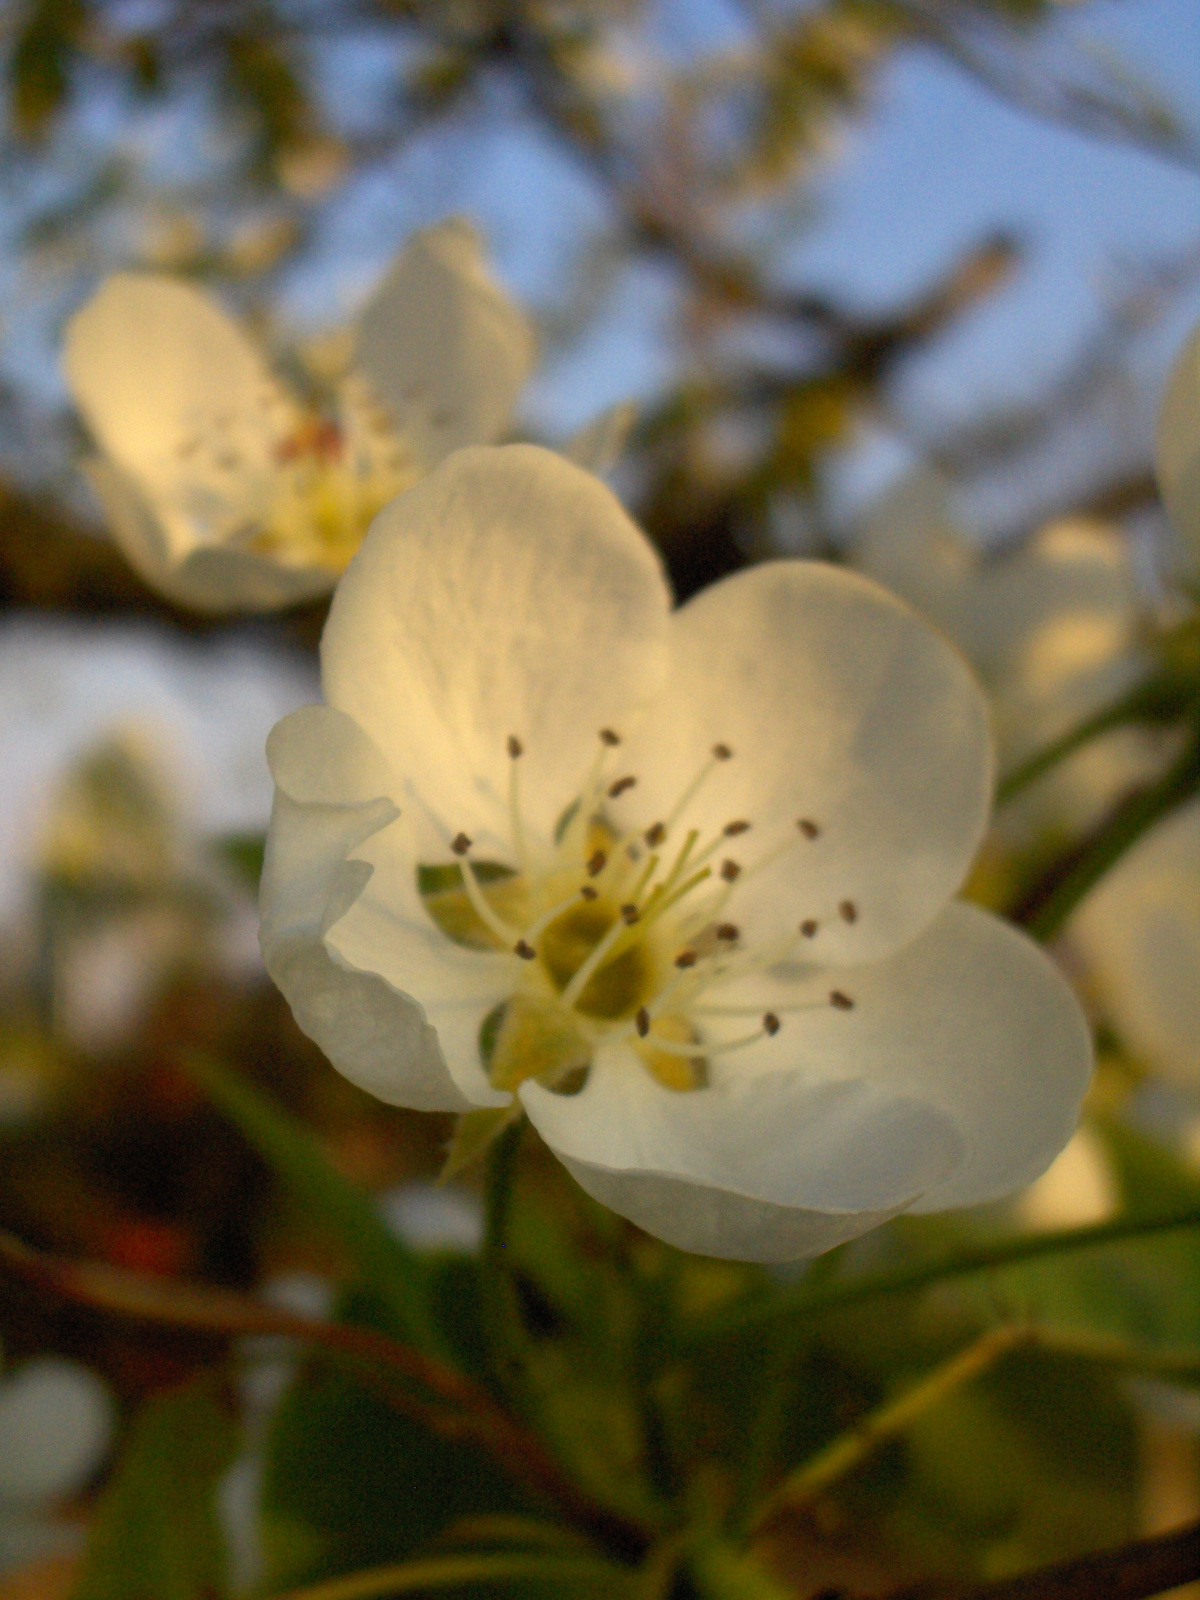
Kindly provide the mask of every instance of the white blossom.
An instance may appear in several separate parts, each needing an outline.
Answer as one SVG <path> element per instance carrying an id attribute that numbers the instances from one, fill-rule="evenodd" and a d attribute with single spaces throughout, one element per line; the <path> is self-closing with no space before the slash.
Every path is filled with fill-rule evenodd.
<path id="1" fill-rule="evenodd" d="M 268 745 L 277 790 L 264 869 L 262 940 L 266 963 L 302 1025 L 346 1076 L 390 1103 L 442 1111 L 521 1110 L 586 1191 L 662 1239 L 694 1252 L 771 1261 L 816 1254 L 900 1212 L 974 1204 L 1010 1191 L 1041 1173 L 1072 1132 L 1091 1063 L 1086 1025 L 1069 989 L 1045 955 L 1017 930 L 953 898 L 985 827 L 993 772 L 984 701 L 964 661 L 905 605 L 860 575 L 816 562 L 774 561 L 728 577 L 673 613 L 658 558 L 604 486 L 569 462 L 528 445 L 459 452 L 381 514 L 338 586 L 321 648 L 325 705 L 299 709 L 275 728 Z"/>
<path id="2" fill-rule="evenodd" d="M 532 361 L 532 336 L 525 318 L 488 277 L 475 231 L 457 219 L 415 235 L 358 320 L 350 362 L 326 406 L 312 402 L 274 375 L 261 351 L 205 292 L 168 276 L 132 273 L 114 274 L 69 322 L 63 359 L 71 392 L 101 452 L 88 469 L 118 545 L 143 579 L 175 602 L 204 610 L 265 610 L 315 597 L 330 590 L 378 510 L 460 445 L 494 440 L 504 431 Z"/>

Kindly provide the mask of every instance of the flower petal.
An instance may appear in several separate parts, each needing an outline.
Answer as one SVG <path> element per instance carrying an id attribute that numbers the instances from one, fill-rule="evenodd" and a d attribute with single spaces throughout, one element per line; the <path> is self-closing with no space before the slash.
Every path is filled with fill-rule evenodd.
<path id="1" fill-rule="evenodd" d="M 935 1109 L 956 1127 L 966 1148 L 963 1163 L 943 1181 L 929 1187 L 915 1210 L 938 1210 L 993 1200 L 1036 1178 L 1064 1146 L 1076 1124 L 1093 1063 L 1090 1034 L 1078 1001 L 1057 967 L 1031 939 L 999 919 L 965 902 L 952 902 L 923 934 L 902 950 L 878 962 L 839 973 L 777 969 L 707 993 L 703 999 L 780 1015 L 781 1031 L 729 1061 L 748 1073 L 797 1069 L 835 1079 L 863 1078 L 889 1094 L 913 1098 Z M 852 1009 L 829 1003 L 833 981 Z"/>
<path id="2" fill-rule="evenodd" d="M 963 659 L 904 604 L 859 574 L 820 563 L 794 561 L 765 564 L 727 578 L 685 605 L 672 620 L 670 678 L 629 746 L 628 761 L 640 784 L 630 797 L 644 818 L 666 817 L 714 744 L 727 744 L 735 757 L 718 765 L 680 820 L 706 837 L 731 820 L 749 820 L 753 830 L 729 852 L 745 870 L 782 846 L 784 852 L 761 871 L 743 870 L 728 910 L 753 944 L 793 934 L 801 920 L 816 919 L 822 930 L 806 953 L 825 964 L 870 960 L 906 942 L 933 918 L 964 877 L 986 824 L 992 777 L 986 704 Z M 798 830 L 800 818 L 820 831 L 810 839 Z"/>
<path id="3" fill-rule="evenodd" d="M 236 445 L 241 474 L 269 470 L 271 434 L 262 421 L 264 397 L 280 392 L 258 350 L 208 296 L 184 283 L 151 274 L 120 273 L 110 277 L 66 326 L 63 362 L 71 392 L 98 444 L 151 500 L 173 506 L 191 440 L 197 429 L 220 417 Z M 164 517 L 164 532 L 173 560 L 181 559 L 197 541 L 188 518 L 176 511 Z"/>
<path id="4" fill-rule="evenodd" d="M 358 968 L 326 936 L 356 903 L 370 879 L 371 865 L 354 857 L 354 850 L 397 818 L 397 808 L 386 795 L 392 779 L 383 758 L 349 717 L 323 707 L 304 707 L 275 726 L 267 746 L 277 788 L 263 871 L 261 940 L 266 968 L 291 1005 L 298 1023 L 345 1076 L 385 1102 L 422 1109 L 461 1111 L 494 1098 L 484 1083 L 484 1101 L 462 1090 L 447 1065 L 423 1008 L 378 971 L 374 959 Z"/>
<path id="5" fill-rule="evenodd" d="M 1184 347 L 1173 368 L 1166 387 L 1157 436 L 1156 463 L 1162 497 L 1170 518 L 1184 545 L 1183 558 L 1186 568 L 1194 577 L 1200 565 L 1200 329 L 1199 325 Z"/>
<path id="6" fill-rule="evenodd" d="M 332 589 L 337 574 L 325 567 L 291 567 L 234 546 L 200 547 L 179 560 L 173 559 L 164 527 L 132 479 L 111 461 L 97 458 L 87 463 L 87 475 L 102 504 L 113 538 L 134 570 L 155 590 L 183 607 L 216 612 L 275 610 L 314 598 Z"/>
<path id="7" fill-rule="evenodd" d="M 557 1095 L 529 1080 L 519 1091 L 532 1123 L 588 1194 L 682 1250 L 737 1259 L 777 1262 L 820 1253 L 885 1221 L 956 1167 L 962 1147 L 951 1123 L 928 1105 L 860 1081 L 814 1082 L 788 1071 L 752 1077 L 733 1075 L 704 1091 L 676 1092 L 658 1085 L 628 1051 L 610 1048 L 597 1058 L 585 1088 L 576 1096 Z"/>
<path id="8" fill-rule="evenodd" d="M 1193 1093 L 1200 1085 L 1200 801 L 1192 801 L 1167 817 L 1141 839 L 1089 895 L 1069 923 L 1071 944 L 1080 949 L 1097 984 L 1098 998 L 1128 1046 L 1172 1082 Z"/>
<path id="9" fill-rule="evenodd" d="M 427 470 L 462 445 L 491 442 L 504 432 L 534 360 L 533 334 L 528 321 L 487 274 L 479 235 L 464 219 L 454 219 L 414 235 L 361 317 L 355 363 L 393 413 L 395 422 Z"/>
<path id="10" fill-rule="evenodd" d="M 533 827 L 547 833 L 576 792 L 596 750 L 598 729 L 623 720 L 658 689 L 664 670 L 669 596 L 657 557 L 610 492 L 594 478 L 547 450 L 517 445 L 459 452 L 380 514 L 339 585 L 321 644 L 326 700 L 352 715 L 443 818 L 446 840 L 458 832 L 508 834 L 506 738 L 516 735 L 525 745 L 519 772 L 524 816 Z"/>

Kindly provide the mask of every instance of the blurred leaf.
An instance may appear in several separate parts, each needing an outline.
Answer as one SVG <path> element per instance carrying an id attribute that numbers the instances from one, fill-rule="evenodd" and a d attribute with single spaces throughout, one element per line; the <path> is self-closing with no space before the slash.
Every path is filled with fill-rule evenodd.
<path id="1" fill-rule="evenodd" d="M 216 1514 L 215 1493 L 218 1480 L 233 1460 L 238 1434 L 231 1411 L 216 1398 L 211 1377 L 207 1374 L 181 1388 L 150 1400 L 136 1423 L 115 1476 L 100 1503 L 87 1548 L 83 1570 L 71 1600 L 208 1600 L 226 1593 L 225 1577 L 228 1561 Z"/>
<path id="2" fill-rule="evenodd" d="M 391 1406 L 351 1376 L 318 1360 L 306 1363 L 277 1411 L 268 1441 L 263 1489 L 264 1530 L 271 1586 L 293 1585 L 402 1559 L 421 1549 L 454 1523 L 468 1516 L 526 1514 L 534 1509 L 525 1495 L 481 1448 L 433 1433 Z M 453 1314 L 463 1343 L 478 1342 L 478 1289 L 473 1277 L 456 1276 Z M 396 1334 L 396 1318 L 378 1302 L 357 1293 L 343 1304 L 344 1319 Z"/>
<path id="3" fill-rule="evenodd" d="M 189 1051 L 181 1064 L 198 1080 L 300 1202 L 339 1239 L 361 1277 L 395 1311 L 399 1333 L 422 1349 L 439 1350 L 443 1344 L 428 1309 L 420 1260 L 387 1226 L 369 1196 L 343 1176 L 312 1133 L 289 1117 L 245 1081 L 208 1058 Z"/>
<path id="4" fill-rule="evenodd" d="M 223 835 L 214 841 L 214 847 L 218 855 L 252 891 L 257 892 L 262 870 L 265 847 L 265 836 L 257 833 Z"/>
<path id="5" fill-rule="evenodd" d="M 301 145 L 314 136 L 316 120 L 315 111 L 292 65 L 276 42 L 260 33 L 239 33 L 228 40 L 225 56 L 230 98 L 236 106 L 248 106 L 253 112 L 259 127 L 263 153 L 272 158 L 287 150 Z"/>
<path id="6" fill-rule="evenodd" d="M 46 131 L 50 122 L 65 104 L 69 86 L 69 67 L 85 22 L 83 0 L 36 0 L 28 9 L 23 25 L 18 30 L 11 62 L 12 121 L 17 132 L 27 137 L 37 137 Z"/>

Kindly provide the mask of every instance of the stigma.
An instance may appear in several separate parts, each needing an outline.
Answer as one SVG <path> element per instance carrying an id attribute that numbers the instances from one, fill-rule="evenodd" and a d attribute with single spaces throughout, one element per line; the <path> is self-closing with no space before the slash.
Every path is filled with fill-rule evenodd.
<path id="1" fill-rule="evenodd" d="M 749 975 L 786 964 L 811 964 L 823 925 L 857 925 L 860 906 L 847 898 L 797 918 L 791 936 L 755 947 L 746 941 L 736 907 L 741 890 L 789 851 L 819 848 L 825 830 L 810 817 L 797 818 L 782 840 L 765 839 L 759 851 L 743 851 L 743 840 L 756 838 L 753 817 L 733 816 L 707 835 L 685 823 L 693 801 L 736 752 L 727 742 L 714 743 L 680 787 L 678 798 L 665 814 L 628 828 L 614 819 L 612 802 L 637 790 L 637 774 L 619 766 L 620 733 L 601 729 L 593 761 L 576 794 L 567 797 L 551 839 L 535 837 L 522 813 L 520 772 L 526 741 L 512 732 L 503 741 L 509 761 L 508 814 L 511 852 L 505 860 L 481 858 L 466 832 L 446 838 L 447 863 L 418 869 L 418 888 L 430 918 L 454 942 L 511 959 L 511 996 L 489 1014 L 480 1032 L 480 1059 L 494 1086 L 512 1089 L 530 1076 L 559 1093 L 578 1093 L 600 1046 L 620 1041 L 662 1086 L 682 1093 L 707 1088 L 717 1062 L 777 1037 L 790 1013 L 820 1009 L 851 1013 L 856 1002 L 840 988 L 766 1010 L 722 1002 L 722 991 Z M 738 857 L 727 853 L 736 838 Z"/>

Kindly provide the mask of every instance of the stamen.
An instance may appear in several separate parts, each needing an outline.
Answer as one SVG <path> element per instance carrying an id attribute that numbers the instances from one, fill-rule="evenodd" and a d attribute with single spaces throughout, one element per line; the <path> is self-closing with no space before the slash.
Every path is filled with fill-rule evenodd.
<path id="1" fill-rule="evenodd" d="M 610 728 L 602 728 L 599 732 L 599 737 L 602 743 L 610 748 L 618 746 L 621 742 L 620 736 Z"/>
<path id="2" fill-rule="evenodd" d="M 799 932 L 806 938 L 812 939 L 817 934 L 819 927 L 819 923 L 814 919 L 807 919 L 799 925 Z"/>
<path id="3" fill-rule="evenodd" d="M 726 859 L 722 864 L 720 870 L 720 876 L 727 883 L 733 883 L 739 876 L 742 870 L 740 864 L 730 859 Z"/>
<path id="4" fill-rule="evenodd" d="M 507 740 L 506 747 L 508 756 L 514 760 L 518 759 L 524 752 L 524 748 L 520 740 L 515 735 L 509 735 Z"/>
<path id="5" fill-rule="evenodd" d="M 670 811 L 664 825 L 668 832 L 675 826 L 710 775 L 718 763 L 731 759 L 733 752 L 727 745 L 717 744 L 712 747 L 710 759 L 703 764 Z"/>
<path id="6" fill-rule="evenodd" d="M 650 1013 L 643 1005 L 636 1014 L 635 1023 L 637 1033 L 639 1037 L 644 1038 L 649 1034 L 651 1022 Z"/>
<path id="7" fill-rule="evenodd" d="M 487 901 L 471 864 L 466 855 L 466 848 L 470 848 L 470 841 L 460 834 L 451 847 L 461 856 L 461 874 L 464 889 L 473 908 L 480 918 L 505 946 L 511 946 L 519 934 L 519 930 L 511 926 L 499 917 Z M 458 849 L 460 841 L 465 841 L 465 849 Z"/>
<path id="8" fill-rule="evenodd" d="M 797 826 L 802 835 L 809 840 L 815 840 L 819 835 L 821 830 L 817 823 L 807 818 L 802 818 L 797 821 Z"/>
<path id="9" fill-rule="evenodd" d="M 640 902 L 642 894 L 657 868 L 660 858 L 656 855 L 651 855 L 647 860 L 638 879 L 630 893 L 630 900 L 635 903 Z"/>
<path id="10" fill-rule="evenodd" d="M 848 924 L 853 924 L 857 921 L 858 915 L 856 904 L 850 900 L 844 900 L 839 905 L 839 916 Z"/>
<path id="11" fill-rule="evenodd" d="M 535 940 L 560 916 L 576 905 L 579 897 L 586 899 L 597 897 L 595 890 L 591 890 L 590 896 L 586 889 L 581 889 L 577 895 L 573 895 L 547 910 L 533 921 L 524 931 L 522 942 Z"/>
<path id="12" fill-rule="evenodd" d="M 527 961 L 536 959 L 536 950 L 524 939 L 519 939 L 513 948 L 515 954 L 522 959 Z"/>
<path id="13" fill-rule="evenodd" d="M 744 833 L 750 829 L 751 823 L 745 820 L 738 820 L 727 823 L 722 831 L 726 837 L 733 837 Z"/>
<path id="14" fill-rule="evenodd" d="M 681 952 L 675 957 L 674 964 L 677 968 L 683 969 L 687 969 L 695 966 L 699 957 L 696 952 L 689 949 Z"/>
<path id="15" fill-rule="evenodd" d="M 510 760 L 508 794 L 508 802 L 514 850 L 520 868 L 523 874 L 527 873 L 528 863 L 520 806 L 518 779 L 518 761 L 525 749 L 517 736 L 509 734 L 506 746 Z"/>
<path id="16" fill-rule="evenodd" d="M 586 863 L 586 872 L 593 877 L 598 876 L 607 864 L 608 857 L 604 851 L 597 849 Z"/>
<path id="17" fill-rule="evenodd" d="M 736 942 L 741 934 L 737 925 L 730 923 L 722 923 L 715 929 L 715 935 L 718 940 L 730 942 Z"/>
<path id="18" fill-rule="evenodd" d="M 450 848 L 455 855 L 465 857 L 473 842 L 465 833 L 459 832 L 452 841 Z"/>
<path id="19" fill-rule="evenodd" d="M 607 792 L 609 798 L 615 799 L 633 787 L 638 782 L 635 775 L 627 775 L 617 780 L 610 785 Z"/>
<path id="20" fill-rule="evenodd" d="M 778 1032 L 778 1026 L 773 1029 L 767 1025 L 767 1018 L 772 1017 L 778 1025 L 782 1016 L 824 1010 L 829 1002 L 823 999 L 808 1000 L 775 1006 L 773 1011 L 763 1014 L 758 1007 L 750 1005 L 726 1005 L 698 1002 L 688 1009 L 695 1015 L 731 1018 L 753 1016 L 762 1016 L 765 1030 L 769 1033 Z"/>
<path id="21" fill-rule="evenodd" d="M 646 843 L 649 847 L 654 848 L 662 844 L 666 837 L 666 828 L 664 823 L 657 822 L 645 832 L 644 837 Z"/>
<path id="22" fill-rule="evenodd" d="M 781 1027 L 781 1023 L 779 1018 L 774 1012 L 768 1012 L 763 1015 L 762 1022 L 763 1029 L 767 1036 L 773 1036 L 779 1032 Z"/>
<path id="23" fill-rule="evenodd" d="M 640 919 L 640 913 L 637 906 L 628 902 L 620 907 L 620 915 L 623 921 L 627 926 L 631 926 L 637 923 Z"/>
<path id="24" fill-rule="evenodd" d="M 598 897 L 598 892 L 592 885 L 588 884 L 582 886 L 579 892 L 582 897 L 585 901 L 595 901 Z"/>
<path id="25" fill-rule="evenodd" d="M 662 1038 L 656 1035 L 652 1038 L 654 1049 L 665 1054 L 691 1059 L 727 1054 L 759 1043 L 764 1037 L 764 1029 L 758 1029 L 753 1033 L 717 1043 L 702 1043 L 684 1044 Z"/>
<path id="26" fill-rule="evenodd" d="M 571 1009 L 597 970 L 603 965 L 618 942 L 627 932 L 627 926 L 623 919 L 617 918 L 599 941 L 560 994 L 560 1002 L 565 1009 Z"/>
<path id="27" fill-rule="evenodd" d="M 718 743 L 713 746 L 711 751 L 713 758 L 717 761 L 722 762 L 730 760 L 733 755 L 732 749 L 727 745 L 723 743 Z"/>
<path id="28" fill-rule="evenodd" d="M 840 990 L 832 990 L 829 996 L 829 1002 L 834 1008 L 845 1011 L 853 1009 L 855 1003 L 853 999 Z"/>

